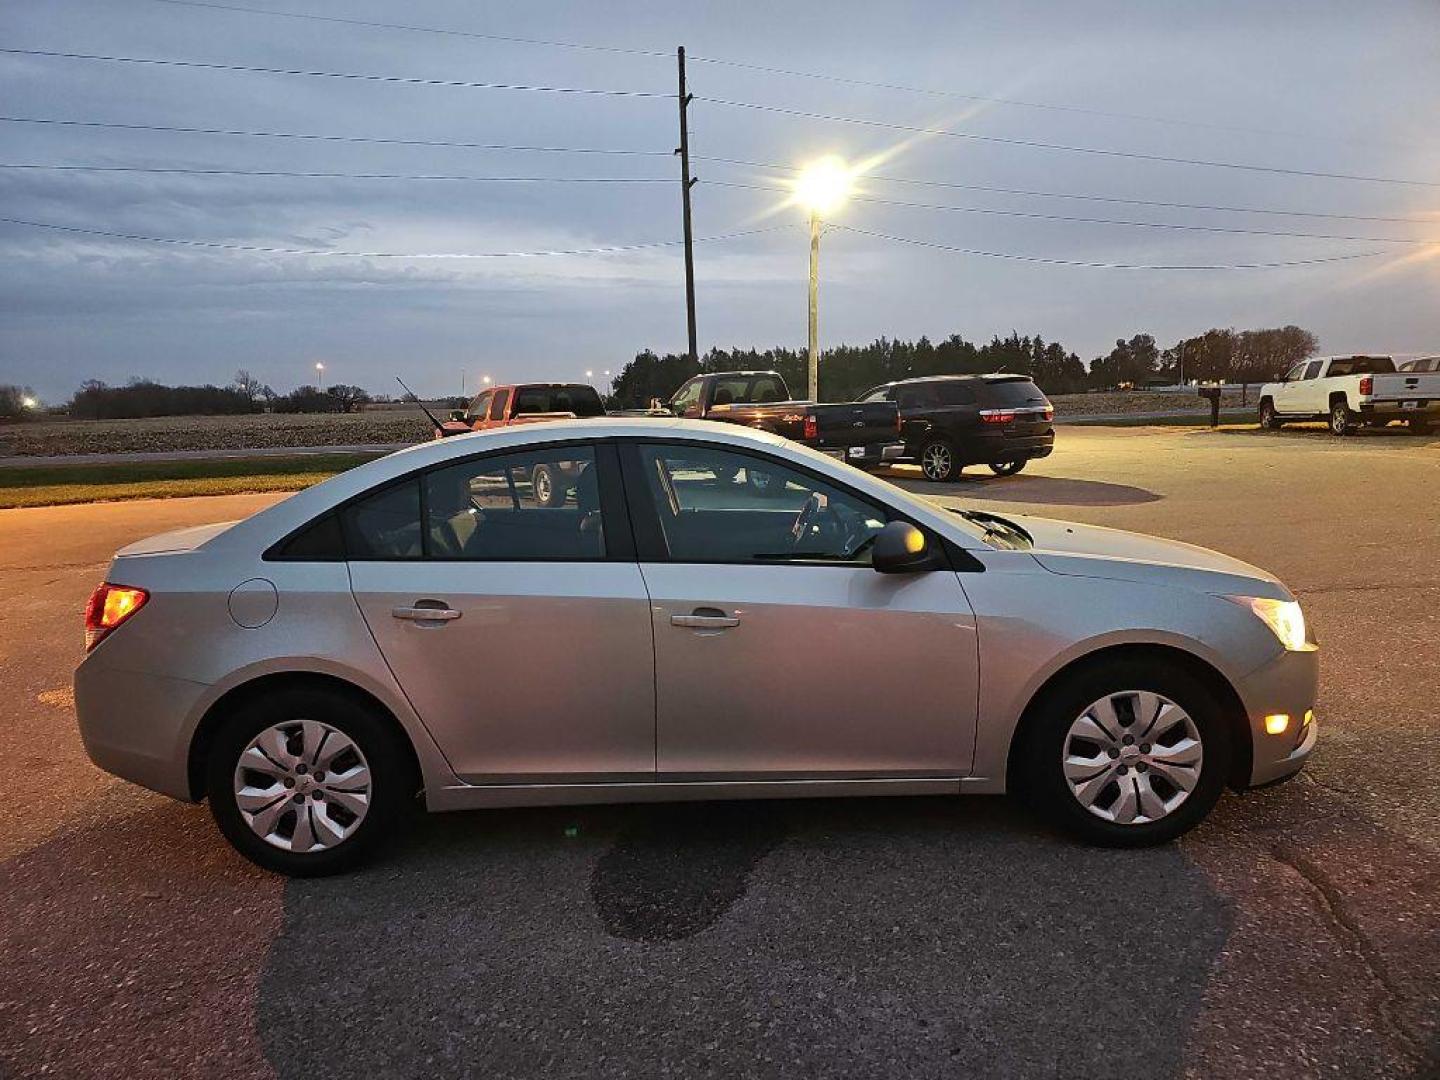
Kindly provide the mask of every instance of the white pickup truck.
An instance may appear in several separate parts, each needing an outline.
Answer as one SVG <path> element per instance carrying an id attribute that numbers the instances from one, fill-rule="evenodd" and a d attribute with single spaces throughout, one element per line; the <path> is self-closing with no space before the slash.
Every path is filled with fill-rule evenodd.
<path id="1" fill-rule="evenodd" d="M 1346 355 L 1310 359 L 1296 363 L 1279 383 L 1265 383 L 1260 392 L 1258 411 L 1260 427 L 1275 431 L 1288 421 L 1326 419 L 1334 435 L 1348 435 L 1361 425 L 1381 427 L 1393 420 L 1405 420 L 1413 432 L 1426 432 L 1440 416 L 1440 372 L 1398 371 L 1392 357 L 1380 355 Z"/>

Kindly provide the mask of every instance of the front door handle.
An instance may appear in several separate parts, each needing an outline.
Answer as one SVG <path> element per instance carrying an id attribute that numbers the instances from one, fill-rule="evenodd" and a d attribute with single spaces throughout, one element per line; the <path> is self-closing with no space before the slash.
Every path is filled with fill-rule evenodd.
<path id="1" fill-rule="evenodd" d="M 695 608 L 694 613 L 687 615 L 672 615 L 670 619 L 671 625 L 684 628 L 701 629 L 722 629 L 738 626 L 740 621 L 738 614 L 729 617 L 721 609 L 710 607 Z"/>
<path id="2" fill-rule="evenodd" d="M 392 609 L 392 616 L 397 619 L 421 622 L 435 621 L 440 622 L 452 621 L 461 618 L 461 611 L 442 606 L 415 606 L 411 607 L 396 607 Z"/>

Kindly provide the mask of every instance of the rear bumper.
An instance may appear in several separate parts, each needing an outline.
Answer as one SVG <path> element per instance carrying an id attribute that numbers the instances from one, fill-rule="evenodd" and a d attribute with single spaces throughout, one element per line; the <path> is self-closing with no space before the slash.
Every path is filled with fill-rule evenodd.
<path id="1" fill-rule="evenodd" d="M 1318 689 L 1318 650 L 1312 647 L 1302 651 L 1287 652 L 1238 681 L 1235 687 L 1245 708 L 1251 738 L 1252 760 L 1247 786 L 1255 787 L 1287 778 L 1301 769 L 1316 746 L 1318 725 L 1313 710 Z M 1286 729 L 1278 734 L 1267 733 L 1265 717 L 1284 713 L 1289 719 Z"/>
<path id="2" fill-rule="evenodd" d="M 1054 432 L 1052 428 L 1043 433 L 1031 435 L 1008 434 L 1004 431 L 969 433 L 952 438 L 961 464 L 968 465 L 1045 458 L 1053 452 Z M 905 445 L 905 461 L 913 462 L 919 459 L 919 443 Z"/>
<path id="3" fill-rule="evenodd" d="M 1431 419 L 1440 418 L 1440 398 L 1418 397 L 1411 399 L 1404 399 L 1362 402 L 1359 411 L 1362 418 L 1379 418 L 1394 419 L 1417 418 Z"/>
<path id="4" fill-rule="evenodd" d="M 894 443 L 874 444 L 856 447 L 818 447 L 823 453 L 857 466 L 876 466 L 898 462 L 905 457 L 905 445 L 899 441 Z"/>
<path id="5" fill-rule="evenodd" d="M 165 795 L 189 801 L 188 753 L 194 726 L 192 720 L 208 687 L 191 681 L 140 673 L 107 666 L 103 664 L 104 643 L 78 667 L 74 680 L 76 718 L 83 744 L 92 762 L 105 771 Z"/>

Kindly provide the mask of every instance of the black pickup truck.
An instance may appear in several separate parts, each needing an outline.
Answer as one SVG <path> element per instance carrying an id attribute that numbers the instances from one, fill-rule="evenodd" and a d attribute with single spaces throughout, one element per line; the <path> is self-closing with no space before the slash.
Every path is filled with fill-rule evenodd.
<path id="1" fill-rule="evenodd" d="M 918 463 L 926 479 L 943 482 L 958 479 L 965 465 L 986 464 L 996 475 L 1012 475 L 1022 470 L 1028 460 L 1049 456 L 1054 445 L 1053 406 L 1029 376 L 997 373 L 981 375 L 938 376 L 907 379 L 877 386 L 859 397 L 862 403 L 894 402 L 900 410 L 905 448 L 903 460 Z"/>
<path id="2" fill-rule="evenodd" d="M 774 371 L 737 371 L 697 375 L 686 381 L 669 400 L 668 410 L 678 417 L 733 423 L 768 431 L 805 444 L 858 466 L 877 466 L 900 458 L 904 452 L 898 409 L 892 401 L 823 404 L 793 399 L 782 377 Z"/>

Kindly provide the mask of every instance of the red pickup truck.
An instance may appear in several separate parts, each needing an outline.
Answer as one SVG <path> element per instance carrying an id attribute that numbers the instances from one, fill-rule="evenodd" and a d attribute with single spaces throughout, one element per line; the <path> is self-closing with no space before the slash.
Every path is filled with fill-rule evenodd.
<path id="1" fill-rule="evenodd" d="M 602 400 L 593 386 L 576 383 L 528 383 L 490 387 L 479 394 L 464 411 L 457 411 L 434 433 L 437 438 L 500 427 L 551 420 L 597 417 L 607 415 Z M 546 508 L 563 505 L 584 471 L 584 464 L 577 462 L 552 462 L 535 466 L 530 479 L 535 501 Z"/>

